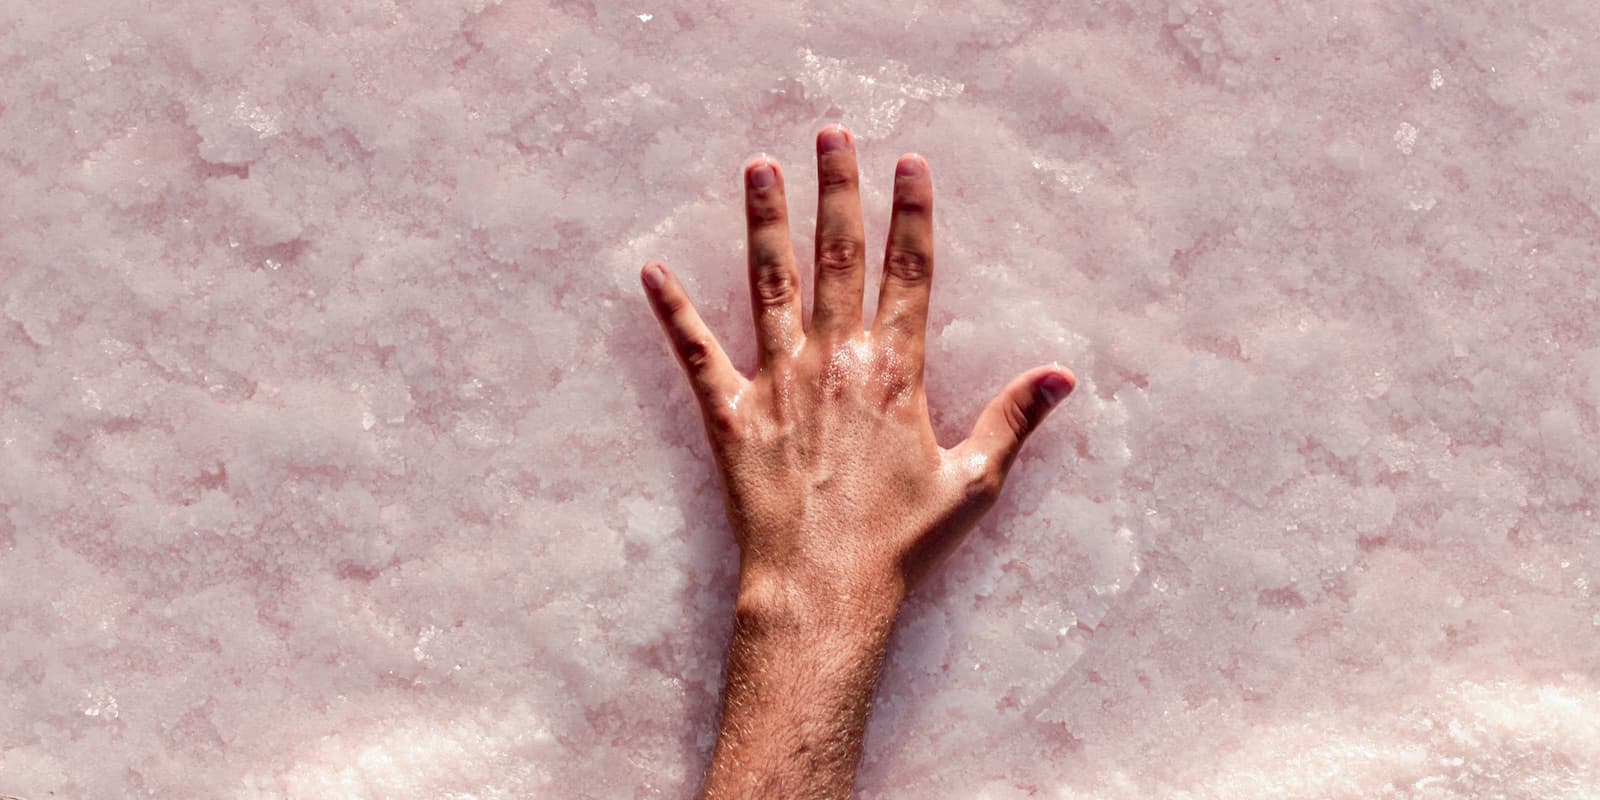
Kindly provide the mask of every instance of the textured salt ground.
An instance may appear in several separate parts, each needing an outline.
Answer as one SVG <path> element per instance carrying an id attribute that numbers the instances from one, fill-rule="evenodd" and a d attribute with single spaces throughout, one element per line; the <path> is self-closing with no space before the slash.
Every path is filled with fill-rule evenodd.
<path id="1" fill-rule="evenodd" d="M 1006 377 L 1052 359 L 1074 368 L 1081 387 L 1025 451 L 999 508 L 906 610 L 889 656 L 857 786 L 863 798 L 1585 798 L 1599 793 L 1600 346 L 1596 179 L 1600 172 L 1600 6 L 1575 0 L 1523 4 L 983 3 L 954 6 L 421 3 L 4 3 L 0 31 L 0 793 L 26 798 L 681 797 L 693 791 L 711 744 L 736 564 L 696 414 L 639 295 L 636 270 L 650 257 L 674 265 L 737 360 L 750 363 L 737 166 L 760 150 L 786 164 L 799 254 L 810 254 L 812 135 L 839 120 L 861 140 L 868 239 L 883 242 L 893 158 L 921 151 L 934 167 L 938 256 L 927 375 L 938 432 L 952 443 Z"/>

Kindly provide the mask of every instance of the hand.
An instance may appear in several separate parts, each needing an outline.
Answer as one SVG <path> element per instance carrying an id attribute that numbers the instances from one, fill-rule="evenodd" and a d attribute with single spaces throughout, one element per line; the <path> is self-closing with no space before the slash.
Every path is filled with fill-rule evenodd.
<path id="1" fill-rule="evenodd" d="M 842 127 L 820 131 L 817 142 L 820 187 L 815 260 L 815 302 L 809 330 L 803 323 L 798 271 L 789 236 L 782 169 L 765 158 L 746 165 L 744 172 L 751 295 L 759 360 L 750 378 L 735 369 L 675 278 L 661 263 L 646 263 L 641 276 L 648 298 L 693 386 L 726 490 L 727 511 L 741 552 L 740 583 L 728 663 L 721 728 L 701 796 L 709 800 L 732 798 L 848 797 L 888 636 L 906 593 L 951 551 L 996 499 L 1024 439 L 1074 386 L 1072 373 L 1056 367 L 1039 367 L 1016 378 L 984 409 L 971 435 L 951 449 L 940 447 L 931 428 L 923 383 L 924 340 L 933 267 L 931 175 L 923 158 L 904 155 L 897 165 L 892 216 L 877 312 L 871 330 L 863 329 L 864 244 L 854 140 Z"/>
<path id="2" fill-rule="evenodd" d="M 754 159 L 744 170 L 749 279 L 759 361 L 749 378 L 736 369 L 692 305 L 681 283 L 661 263 L 647 263 L 641 276 L 648 297 L 696 394 L 726 490 L 727 511 L 741 552 L 740 602 L 802 604 L 817 615 L 892 614 L 907 592 L 949 553 L 996 499 L 1024 440 L 1076 383 L 1070 370 L 1041 366 L 1016 377 L 987 405 L 967 439 L 949 449 L 939 446 L 931 426 L 923 380 L 926 323 L 934 264 L 931 173 L 925 159 L 910 153 L 897 162 L 889 233 L 877 313 L 869 330 L 862 323 L 865 250 L 854 136 L 832 126 L 817 135 L 819 198 L 816 235 L 814 308 L 809 327 L 804 326 L 799 276 L 787 219 L 784 170 L 768 159 Z"/>

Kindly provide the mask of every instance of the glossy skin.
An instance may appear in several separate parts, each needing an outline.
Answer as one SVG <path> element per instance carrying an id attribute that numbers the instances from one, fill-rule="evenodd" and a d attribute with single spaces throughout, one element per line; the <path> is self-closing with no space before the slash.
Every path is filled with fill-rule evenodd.
<path id="1" fill-rule="evenodd" d="M 753 375 L 740 374 L 696 312 L 681 283 L 663 265 L 651 261 L 640 274 L 647 296 L 699 400 L 741 555 L 740 587 L 723 722 L 704 797 L 847 797 L 884 642 L 906 594 L 951 552 L 996 498 L 1025 438 L 1076 383 L 1070 370 L 1042 365 L 1015 378 L 985 407 L 969 437 L 948 449 L 940 446 L 931 427 L 923 381 L 924 342 L 934 264 L 931 172 L 925 160 L 911 153 L 899 159 L 877 313 L 869 329 L 862 322 L 866 262 L 854 136 L 832 125 L 817 137 L 819 192 L 813 314 L 805 326 L 798 269 L 788 226 L 783 169 L 770 159 L 757 158 L 744 167 L 749 273 L 758 358 Z"/>

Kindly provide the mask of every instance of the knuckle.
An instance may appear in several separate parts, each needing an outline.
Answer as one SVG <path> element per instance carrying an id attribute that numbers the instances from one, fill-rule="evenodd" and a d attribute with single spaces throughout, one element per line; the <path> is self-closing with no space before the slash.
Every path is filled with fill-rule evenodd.
<path id="1" fill-rule="evenodd" d="M 819 184 L 821 193 L 826 194 L 855 189 L 858 182 L 858 176 L 851 170 L 839 169 L 835 170 L 824 170 L 819 177 Z"/>
<path id="2" fill-rule="evenodd" d="M 705 424 L 715 440 L 724 441 L 736 439 L 740 432 L 740 426 L 735 412 L 723 403 L 713 399 L 708 399 L 705 403 Z"/>
<path id="3" fill-rule="evenodd" d="M 755 293 L 760 303 L 765 306 L 784 305 L 791 301 L 795 293 L 795 283 L 788 270 L 778 265 L 765 265 L 757 268 L 754 283 Z"/>
<path id="4" fill-rule="evenodd" d="M 824 240 L 821 245 L 818 263 L 824 272 L 844 272 L 853 269 L 860 261 L 862 250 L 860 243 L 849 237 L 838 237 Z"/>
<path id="5" fill-rule="evenodd" d="M 773 226 L 785 221 L 786 215 L 783 206 L 778 204 L 757 202 L 750 205 L 747 213 L 750 226 L 754 228 L 764 228 Z"/>
<path id="6" fill-rule="evenodd" d="M 931 274 L 931 259 L 924 253 L 907 249 L 894 249 L 889 253 L 886 264 L 886 269 L 889 276 L 904 283 L 919 284 L 927 281 Z"/>
<path id="7" fill-rule="evenodd" d="M 678 351 L 683 362 L 690 372 L 695 373 L 701 372 L 710 366 L 713 349 L 711 342 L 705 336 L 685 335 L 679 341 Z"/>
<path id="8" fill-rule="evenodd" d="M 881 408 L 885 413 L 894 412 L 914 413 L 916 393 L 919 383 L 916 377 L 908 373 L 903 365 L 897 362 L 887 363 L 880 362 L 878 369 L 880 376 L 876 381 L 882 400 Z"/>
<path id="9" fill-rule="evenodd" d="M 897 194 L 893 201 L 893 212 L 900 215 L 919 216 L 927 215 L 931 210 L 931 203 L 924 198 L 906 194 Z"/>
<path id="10" fill-rule="evenodd" d="M 659 298 L 658 303 L 663 314 L 669 319 L 675 317 L 688 308 L 688 302 L 686 297 L 679 293 L 665 292 Z"/>
<path id="11" fill-rule="evenodd" d="M 990 464 L 968 479 L 964 488 L 966 498 L 970 501 L 982 503 L 992 503 L 998 499 L 1003 488 L 1004 480 L 1004 474 L 997 466 Z"/>
<path id="12" fill-rule="evenodd" d="M 910 406 L 916 381 L 910 377 L 903 374 L 897 374 L 887 378 L 884 382 L 884 387 L 891 404 L 897 407 L 906 408 Z"/>
<path id="13" fill-rule="evenodd" d="M 1006 400 L 1001 407 L 1002 415 L 1008 427 L 1015 436 L 1020 439 L 1026 436 L 1032 426 L 1030 417 L 1022 406 L 1014 400 Z"/>

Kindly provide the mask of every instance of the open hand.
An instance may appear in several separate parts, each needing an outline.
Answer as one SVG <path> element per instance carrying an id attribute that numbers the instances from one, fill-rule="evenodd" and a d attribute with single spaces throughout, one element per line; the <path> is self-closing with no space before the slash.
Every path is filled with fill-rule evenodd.
<path id="1" fill-rule="evenodd" d="M 996 499 L 1024 440 L 1076 383 L 1070 370 L 1042 365 L 1011 380 L 985 408 L 968 437 L 949 449 L 940 446 L 931 427 L 923 379 L 926 322 L 934 267 L 931 172 L 924 158 L 910 153 L 898 160 L 878 311 L 869 330 L 862 325 L 865 249 L 854 136 L 832 125 L 817 134 L 819 198 L 816 233 L 814 310 L 808 327 L 804 322 L 799 275 L 790 237 L 783 170 L 769 159 L 757 158 L 744 167 L 749 277 L 759 360 L 752 376 L 735 368 L 673 274 L 657 261 L 646 264 L 641 275 L 647 296 L 696 394 L 726 490 L 727 510 L 741 553 L 741 601 L 798 605 L 829 616 L 861 612 L 892 615 L 910 589 L 948 554 Z"/>

